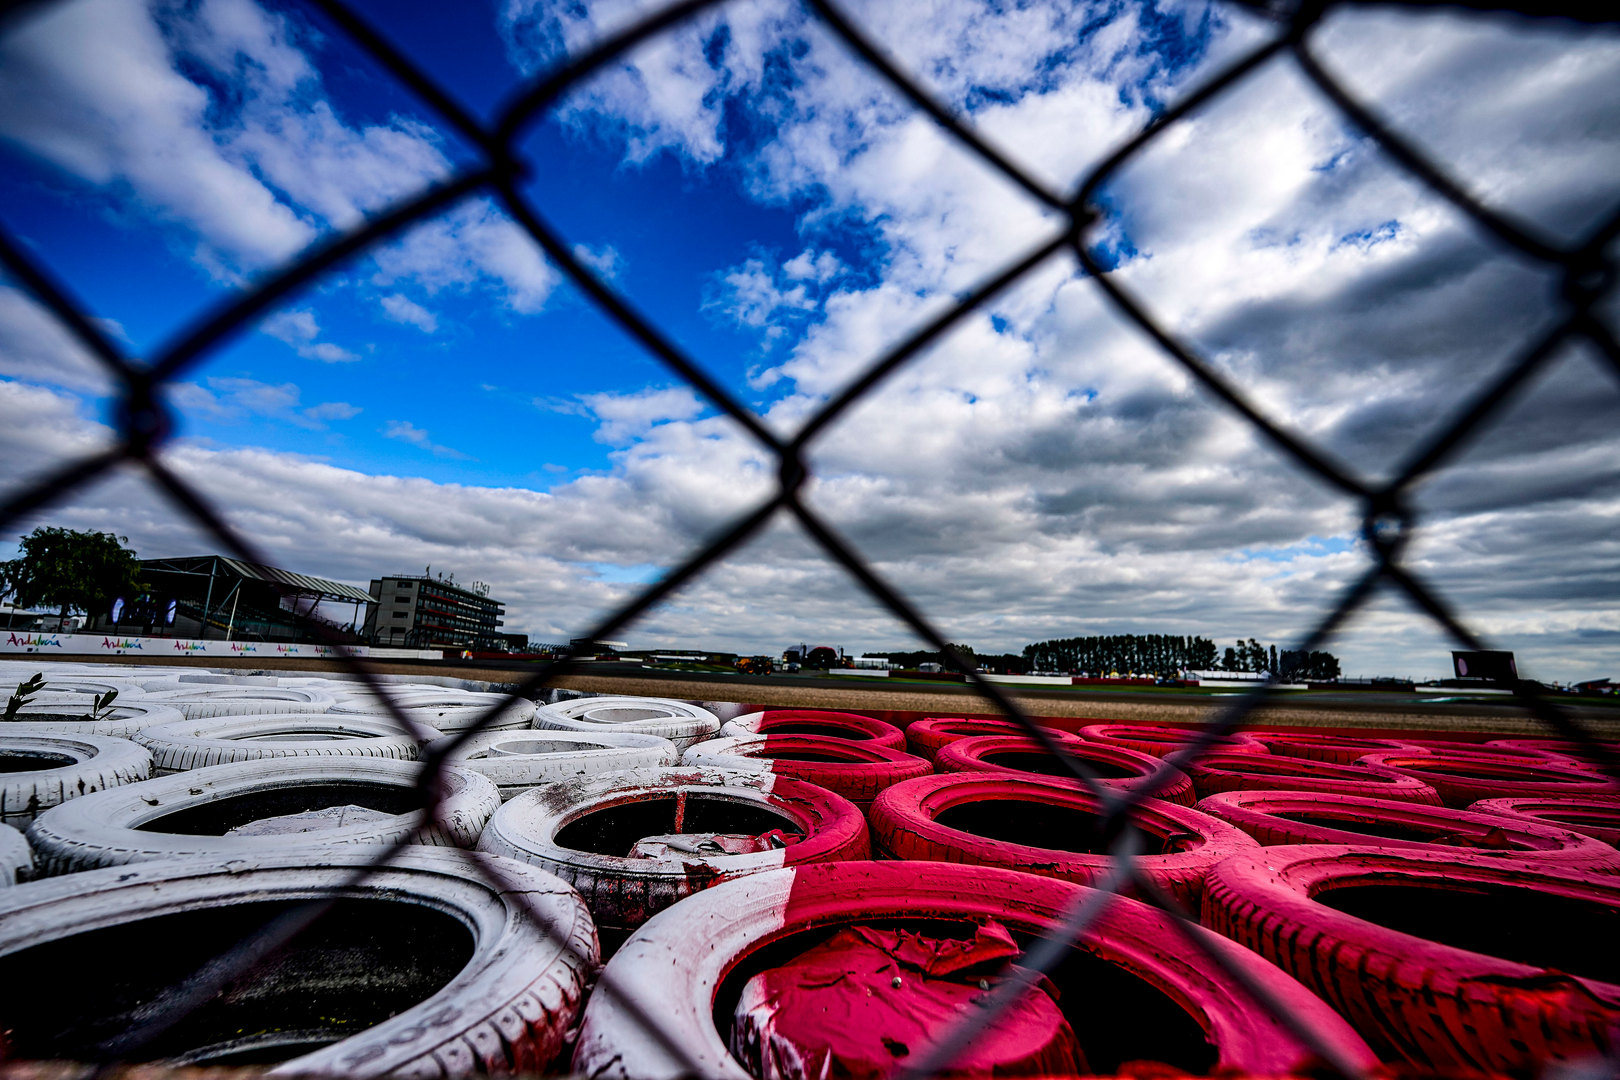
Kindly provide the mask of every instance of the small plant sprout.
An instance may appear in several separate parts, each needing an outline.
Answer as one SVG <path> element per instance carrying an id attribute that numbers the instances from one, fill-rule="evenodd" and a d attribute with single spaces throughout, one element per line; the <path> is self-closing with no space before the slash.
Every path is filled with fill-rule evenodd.
<path id="1" fill-rule="evenodd" d="M 29 703 L 30 699 L 46 685 L 42 672 L 37 672 L 25 682 L 18 685 L 15 691 L 9 696 L 3 715 L 3 721 L 14 721 L 20 708 Z"/>

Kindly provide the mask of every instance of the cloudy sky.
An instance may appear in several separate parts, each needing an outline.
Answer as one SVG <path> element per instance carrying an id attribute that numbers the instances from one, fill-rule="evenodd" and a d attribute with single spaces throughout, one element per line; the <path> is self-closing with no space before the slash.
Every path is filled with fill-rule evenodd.
<path id="1" fill-rule="evenodd" d="M 170 393 L 183 425 L 164 456 L 282 566 L 351 582 L 431 566 L 490 583 L 513 628 L 550 641 L 581 631 L 767 494 L 775 465 L 746 434 L 605 320 L 489 198 L 477 194 L 309 287 L 188 372 Z M 1367 565 L 1354 505 L 1288 463 L 1125 323 L 1069 256 L 1057 256 L 971 317 L 815 441 L 809 500 L 952 639 L 989 651 L 1076 633 L 1161 632 L 1289 642 Z M 606 277 L 775 430 L 789 433 L 876 355 L 1060 227 L 1043 207 L 913 110 L 794 2 L 732 3 L 653 40 L 567 97 L 525 136 L 526 191 L 587 264 Z M 312 9 L 252 0 L 62 0 L 0 25 L 0 221 L 73 289 L 134 356 L 156 348 L 196 311 L 477 157 Z M 1094 246 L 1134 292 L 1268 411 L 1359 475 L 1384 476 L 1549 321 L 1559 283 L 1532 262 L 1503 252 L 1449 206 L 1407 178 L 1282 60 L 1180 124 L 1109 183 Z M 1573 347 L 1415 496 L 1423 520 L 1410 563 L 1527 672 L 1550 680 L 1620 675 L 1620 379 L 1597 356 Z M 1620 198 L 1620 35 L 1546 22 L 1367 9 L 1334 13 L 1314 38 L 1325 63 L 1488 200 L 1565 242 L 1592 228 Z M 859 4 L 861 27 L 996 146 L 1058 192 L 1211 72 L 1272 32 L 1239 9 L 1200 3 L 938 3 Z M 914 642 L 783 520 L 636 627 L 632 641 L 774 651 L 802 640 L 860 650 Z M 636 1 L 371 2 L 355 4 L 478 115 L 493 116 L 514 88 L 647 10 Z M 0 276 L 0 446 L 8 489 L 110 439 L 109 381 L 30 297 Z M 196 554 L 215 546 L 133 473 L 90 487 L 26 523 L 118 530 L 145 556 Z M 1445 674 L 1449 644 L 1402 600 L 1383 598 L 1334 643 L 1350 674 Z"/>

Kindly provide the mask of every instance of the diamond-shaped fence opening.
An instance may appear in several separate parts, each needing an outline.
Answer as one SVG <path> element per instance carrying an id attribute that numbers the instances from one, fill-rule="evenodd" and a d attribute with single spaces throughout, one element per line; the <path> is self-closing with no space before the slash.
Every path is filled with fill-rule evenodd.
<path id="1" fill-rule="evenodd" d="M 644 43 L 717 3 L 693 0 L 666 6 L 523 84 L 489 124 L 480 121 L 377 30 L 338 0 L 309 1 L 477 153 L 477 161 L 317 246 L 251 287 L 221 300 L 141 363 L 136 363 L 15 236 L 0 226 L 0 263 L 107 369 L 119 387 L 115 447 L 59 466 L 0 507 L 0 530 L 127 465 L 140 473 L 232 556 L 263 564 L 254 546 L 160 456 L 174 422 L 161 390 L 208 360 L 227 338 L 261 319 L 294 294 L 412 226 L 472 198 L 493 197 L 588 298 L 659 362 L 741 426 L 778 462 L 778 483 L 770 497 L 590 631 L 585 640 L 612 638 L 781 515 L 791 519 L 875 600 L 933 648 L 944 651 L 976 690 L 1048 747 L 1106 806 L 1100 827 L 1109 837 L 1154 784 L 1124 794 L 1099 786 L 1087 764 L 1071 757 L 1002 690 L 949 650 L 945 636 L 800 496 L 808 476 L 806 447 L 858 402 L 966 317 L 1055 256 L 1072 255 L 1119 313 L 1218 402 L 1325 488 L 1358 504 L 1373 562 L 1294 648 L 1318 650 L 1378 592 L 1393 593 L 1419 609 L 1464 649 L 1483 646 L 1462 617 L 1402 560 L 1417 522 L 1412 489 L 1468 446 L 1538 373 L 1574 346 L 1591 350 L 1620 374 L 1620 343 L 1603 314 L 1617 287 L 1612 241 L 1620 228 L 1620 208 L 1573 242 L 1558 242 L 1506 209 L 1491 209 L 1469 194 L 1467 179 L 1448 175 L 1417 142 L 1395 132 L 1326 69 L 1313 48 L 1313 34 L 1328 11 L 1357 6 L 1350 0 L 1244 4 L 1272 25 L 1268 36 L 1155 117 L 1140 133 L 1112 150 L 1071 192 L 1057 191 L 1008 159 L 908 75 L 851 17 L 827 0 L 806 0 L 820 23 L 924 115 L 1062 222 L 1045 240 L 1008 260 L 955 305 L 879 356 L 789 438 L 780 438 L 606 280 L 591 270 L 519 185 L 528 166 L 516 148 L 527 129 L 572 88 Z M 1127 288 L 1098 247 L 1110 211 L 1097 194 L 1133 159 L 1188 117 L 1271 65 L 1293 65 L 1346 121 L 1373 139 L 1388 158 L 1466 217 L 1490 240 L 1561 279 L 1561 296 L 1540 336 L 1520 344 L 1512 362 L 1468 389 L 1454 413 L 1421 439 L 1386 480 L 1359 475 L 1258 407 L 1220 368 L 1152 316 L 1150 303 Z M 1116 843 L 1113 877 L 1024 954 L 1022 975 L 1002 981 L 984 1008 L 902 1063 L 907 1078 L 940 1071 L 1094 926 L 1118 890 L 1130 886 L 1185 920 L 1196 920 L 1143 876 L 1124 840 Z M 319 917 L 330 899 L 297 905 L 177 983 L 108 1049 L 114 1058 L 130 1059 Z M 1350 1075 L 1358 1070 L 1284 1004 L 1190 932 L 1187 937 L 1318 1055 L 1326 1068 Z M 614 995 L 673 1059 L 702 1072 L 688 1053 L 689 1034 L 638 1007 L 635 991 L 604 978 L 593 992 Z M 1226 703 L 1203 727 L 1187 752 L 1195 757 L 1267 699 L 1268 684 Z M 1454 6 L 1535 18 L 1615 20 L 1586 5 L 1486 2 Z M 1517 702 L 1560 736 L 1602 746 L 1569 714 L 1525 684 Z M 424 753 L 420 783 L 437 805 L 447 756 L 496 717 L 492 706 L 482 722 Z M 386 704 L 397 723 L 411 725 L 365 658 L 344 654 L 341 665 Z M 510 693 L 533 698 L 577 666 L 572 653 L 542 665 Z M 0 7 L 0 34 L 49 3 L 24 0 Z M 355 886 L 396 858 L 404 843 L 382 849 L 349 883 Z"/>

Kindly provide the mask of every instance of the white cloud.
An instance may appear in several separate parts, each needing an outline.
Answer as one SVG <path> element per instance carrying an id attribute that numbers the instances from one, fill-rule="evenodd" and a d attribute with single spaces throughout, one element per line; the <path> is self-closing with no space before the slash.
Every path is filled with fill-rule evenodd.
<path id="1" fill-rule="evenodd" d="M 316 317 L 311 309 L 287 309 L 267 318 L 259 325 L 262 332 L 290 346 L 302 357 L 328 363 L 359 361 L 359 355 L 333 343 L 316 341 L 321 332 Z"/>
<path id="2" fill-rule="evenodd" d="M 393 321 L 414 326 L 426 333 L 435 333 L 438 327 L 437 317 L 431 312 L 402 294 L 395 293 L 383 296 L 379 302 L 386 316 Z"/>
<path id="3" fill-rule="evenodd" d="M 1061 258 L 959 325 L 815 440 L 808 498 L 953 639 L 995 649 L 1065 634 L 1151 630 L 1285 641 L 1302 633 L 1367 562 L 1351 503 L 1307 477 L 1209 398 Z M 1291 426 L 1369 471 L 1388 467 L 1543 323 L 1550 283 L 1515 260 L 1499 257 L 1452 213 L 1398 173 L 1281 64 L 1175 128 L 1111 184 L 1104 237 L 1121 256 L 1116 278 Z M 804 208 L 800 243 L 723 270 L 713 310 L 779 338 L 769 424 L 788 432 L 892 345 L 1056 226 L 1032 201 L 918 117 L 797 12 L 765 4 L 695 21 L 568 100 L 563 115 L 596 133 L 619 133 L 629 162 L 670 151 L 695 170 L 724 156 L 730 106 L 773 134 L 737 164 L 757 197 Z M 593 417 L 612 464 L 539 493 L 368 475 L 284 454 L 179 446 L 173 460 L 291 567 L 363 582 L 385 565 L 443 564 L 496 584 L 514 626 L 543 636 L 576 633 L 630 594 L 599 569 L 672 565 L 773 490 L 776 463 L 683 386 L 539 401 L 537 406 Z M 1620 660 L 1614 522 L 1620 515 L 1613 385 L 1578 358 L 1546 376 L 1455 465 L 1416 493 L 1426 522 L 1412 548 L 1413 564 L 1537 675 L 1602 675 Z M 1331 60 L 1361 78 L 1378 105 L 1479 175 L 1480 189 L 1566 231 L 1594 215 L 1618 170 L 1610 42 L 1439 16 L 1356 12 L 1334 16 Z M 1174 68 L 1127 12 L 1042 4 L 982 6 L 948 0 L 934 5 L 868 5 L 860 15 L 871 33 L 1021 163 L 1061 190 L 1202 73 Z M 788 526 L 778 524 L 636 628 L 636 640 L 766 650 L 805 636 L 863 648 L 903 643 L 907 635 Z M 378 257 L 376 285 L 433 290 L 551 286 L 543 261 L 494 276 L 480 244 L 502 228 L 474 204 Z M 1383 603 L 1353 626 L 1341 651 L 1355 673 L 1440 674 L 1446 648 L 1423 618 Z M 505 29 L 514 50 L 539 63 L 633 17 L 635 5 L 511 4 Z M 82 519 L 124 513 L 147 544 L 182 546 L 166 513 L 110 488 L 63 510 Z M 62 395 L 40 402 L 68 437 L 93 444 L 96 429 Z M 876 256 L 841 273 L 826 237 L 846 224 Z M 445 449 L 409 421 L 390 421 L 387 435 L 430 452 Z M 1250 31 L 1216 25 L 1210 53 L 1228 57 Z M 300 77 L 285 56 L 271 81 Z"/>
<path id="4" fill-rule="evenodd" d="M 326 430 L 329 421 L 351 419 L 362 411 L 359 407 L 343 402 L 324 402 L 308 407 L 301 405 L 301 389 L 293 383 L 269 384 L 248 378 L 234 377 L 208 377 L 203 384 L 181 383 L 172 385 L 167 392 L 171 401 L 183 414 L 205 416 L 215 421 L 234 422 L 250 417 L 275 419 L 311 430 Z"/>
<path id="5" fill-rule="evenodd" d="M 77 390 L 104 393 L 110 391 L 114 380 L 108 369 L 62 326 L 56 317 L 20 290 L 0 285 L 0 375 Z"/>
<path id="6" fill-rule="evenodd" d="M 650 389 L 635 393 L 604 393 L 584 395 L 579 399 L 585 409 L 600 422 L 594 437 L 599 441 L 612 445 L 623 445 L 644 438 L 658 425 L 692 420 L 704 411 L 704 405 L 688 386 L 660 389 Z"/>
<path id="7" fill-rule="evenodd" d="M 92 186 L 131 197 L 137 205 L 194 238 L 196 263 L 231 283 L 292 256 L 326 231 L 352 228 L 369 214 L 448 176 L 452 168 L 434 131 L 410 117 L 392 116 L 384 123 L 357 123 L 343 117 L 326 93 L 300 33 L 288 19 L 249 0 L 202 0 L 193 6 L 161 4 L 161 20 L 142 0 L 66 0 L 34 15 L 0 40 L 0 134 Z M 489 200 L 474 200 L 419 228 L 388 254 L 382 285 L 421 276 L 425 288 L 486 282 L 518 313 L 540 311 L 557 278 L 530 241 Z M 329 362 L 351 357 L 329 345 L 311 351 Z M 434 236 L 426 251 L 411 242 L 426 231 Z M 228 94 L 211 90 L 211 78 L 230 88 Z M 212 78 L 187 77 L 200 68 Z"/>
<path id="8" fill-rule="evenodd" d="M 404 442 L 429 452 L 436 456 L 453 459 L 466 459 L 468 455 L 452 448 L 435 443 L 431 440 L 428 432 L 407 421 L 399 420 L 388 420 L 381 433 L 387 438 Z"/>
<path id="9" fill-rule="evenodd" d="M 592 247 L 579 243 L 573 249 L 574 256 L 584 265 L 609 281 L 617 279 L 624 269 L 624 259 L 620 252 L 611 245 Z"/>

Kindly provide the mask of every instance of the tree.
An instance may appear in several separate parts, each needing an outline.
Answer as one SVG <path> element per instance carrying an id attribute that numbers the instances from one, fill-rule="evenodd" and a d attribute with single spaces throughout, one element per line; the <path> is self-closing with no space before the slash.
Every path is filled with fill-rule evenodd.
<path id="1" fill-rule="evenodd" d="M 87 613 L 103 611 L 114 596 L 142 591 L 139 575 L 140 568 L 136 553 L 124 547 L 129 539 L 113 534 L 41 526 L 21 539 L 19 557 L 0 564 L 0 596 L 10 594 L 18 607 L 56 606 L 63 621 L 73 611 Z"/>

